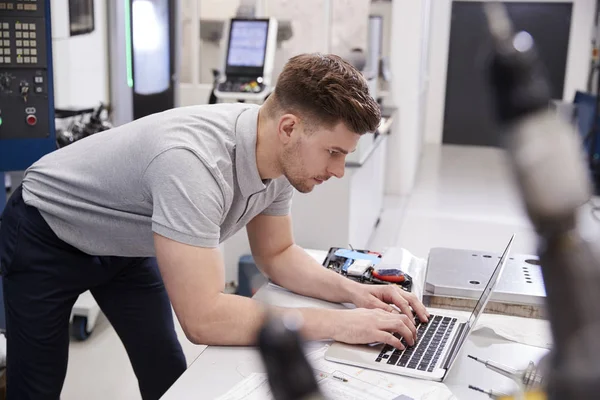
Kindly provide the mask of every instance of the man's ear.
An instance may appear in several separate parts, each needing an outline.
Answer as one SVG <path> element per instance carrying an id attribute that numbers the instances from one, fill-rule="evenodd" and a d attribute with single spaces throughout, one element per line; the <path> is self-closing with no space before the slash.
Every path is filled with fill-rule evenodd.
<path id="1" fill-rule="evenodd" d="M 291 114 L 285 114 L 280 117 L 277 129 L 278 133 L 278 136 L 283 143 L 288 144 L 292 139 L 294 134 L 298 134 L 299 120 L 295 115 Z"/>

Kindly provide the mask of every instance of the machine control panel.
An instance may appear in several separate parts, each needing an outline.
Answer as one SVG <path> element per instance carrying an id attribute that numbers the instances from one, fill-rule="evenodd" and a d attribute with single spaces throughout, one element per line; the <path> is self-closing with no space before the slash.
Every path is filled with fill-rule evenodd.
<path id="1" fill-rule="evenodd" d="M 46 26 L 46 0 L 0 0 L 0 139 L 25 139 L 46 138 L 50 136 L 50 111 L 53 106 L 50 97 L 48 82 L 49 67 L 47 59 Z"/>
<path id="2" fill-rule="evenodd" d="M 263 91 L 265 87 L 263 83 L 261 78 L 256 79 L 246 78 L 231 78 L 227 80 L 218 84 L 218 90 L 222 92 L 249 93 L 259 93 Z"/>

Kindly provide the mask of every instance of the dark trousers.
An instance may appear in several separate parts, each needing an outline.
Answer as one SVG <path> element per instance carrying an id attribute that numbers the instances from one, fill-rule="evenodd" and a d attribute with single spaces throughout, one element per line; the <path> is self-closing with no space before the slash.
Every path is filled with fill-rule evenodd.
<path id="1" fill-rule="evenodd" d="M 6 205 L 0 227 L 0 271 L 3 277 L 3 283 L 7 330 L 7 399 L 59 399 L 67 370 L 69 339 L 69 319 L 72 308 L 79 294 L 89 290 L 123 342 L 137 378 L 143 399 L 158 399 L 186 369 L 186 362 L 174 329 L 173 316 L 169 299 L 154 258 L 97 257 L 86 254 L 61 240 L 54 234 L 37 209 L 26 205 L 18 188 Z"/>

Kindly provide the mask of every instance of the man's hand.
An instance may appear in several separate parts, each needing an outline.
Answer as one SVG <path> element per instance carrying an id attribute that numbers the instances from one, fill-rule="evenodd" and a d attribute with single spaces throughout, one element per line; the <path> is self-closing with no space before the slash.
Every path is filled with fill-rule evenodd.
<path id="1" fill-rule="evenodd" d="M 412 318 L 403 314 L 387 312 L 381 309 L 369 309 L 359 308 L 359 309 L 339 311 L 333 316 L 333 339 L 337 341 L 352 344 L 385 343 L 402 350 L 405 348 L 400 339 L 393 334 L 398 334 L 405 339 L 406 343 L 410 346 L 414 346 L 416 339 L 416 330 Z"/>
<path id="2" fill-rule="evenodd" d="M 398 310 L 405 315 L 409 317 L 412 324 L 413 313 L 413 309 L 422 322 L 427 322 L 429 314 L 423 304 L 417 298 L 414 294 L 406 292 L 396 285 L 377 285 L 357 284 L 356 289 L 353 293 L 352 299 L 352 303 L 361 308 L 376 309 L 380 309 L 390 313 L 394 313 Z"/>

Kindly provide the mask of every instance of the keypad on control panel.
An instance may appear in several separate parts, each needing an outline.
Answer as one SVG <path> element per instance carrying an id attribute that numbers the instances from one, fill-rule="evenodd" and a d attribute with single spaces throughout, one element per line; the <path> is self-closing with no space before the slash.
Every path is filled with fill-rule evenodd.
<path id="1" fill-rule="evenodd" d="M 38 57 L 38 34 L 43 34 L 42 30 L 38 31 L 38 21 L 32 18 L 27 18 L 27 14 L 31 12 L 32 16 L 37 16 L 38 12 L 44 9 L 41 0 L 0 0 L 0 13 L 3 16 L 2 10 L 11 11 L 17 13 L 12 21 L 0 21 L 0 65 L 7 66 L 8 63 L 12 66 L 21 65 L 39 66 L 41 60 Z"/>
<path id="2" fill-rule="evenodd" d="M 37 11 L 38 9 L 37 0 L 0 0 L 0 10 L 33 11 Z"/>
<path id="3" fill-rule="evenodd" d="M 10 48 L 11 41 L 11 37 L 10 24 L 6 22 L 2 22 L 4 23 L 0 23 L 0 64 L 10 64 L 12 61 L 11 46 Z"/>
<path id="4" fill-rule="evenodd" d="M 16 61 L 17 64 L 38 64 L 37 51 L 37 31 L 36 24 L 32 23 L 26 23 L 16 22 L 14 28 L 15 33 Z"/>

